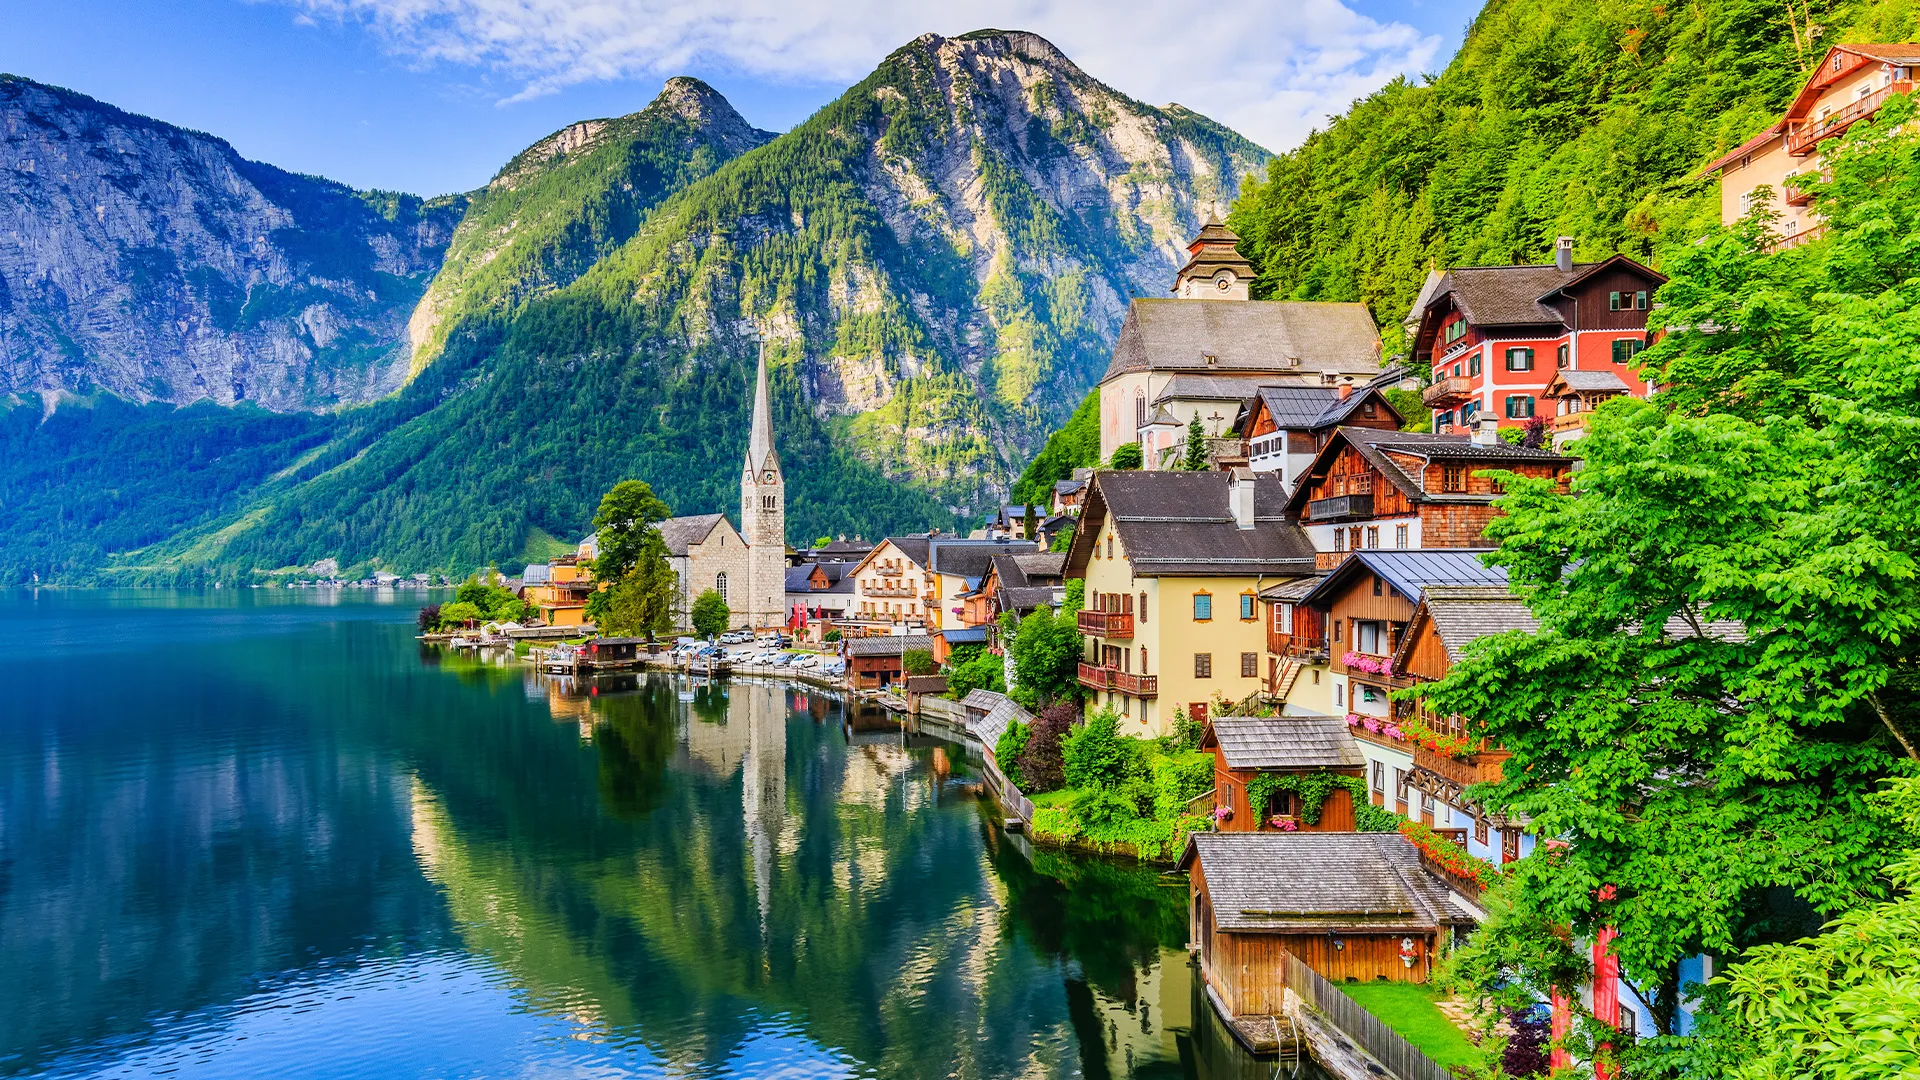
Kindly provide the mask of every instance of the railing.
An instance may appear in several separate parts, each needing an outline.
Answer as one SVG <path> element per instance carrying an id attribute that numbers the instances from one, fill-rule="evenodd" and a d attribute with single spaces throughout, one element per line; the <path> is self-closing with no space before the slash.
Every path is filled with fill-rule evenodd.
<path id="1" fill-rule="evenodd" d="M 1577 430 L 1586 430 L 1591 416 L 1591 410 L 1583 410 L 1575 412 L 1553 416 L 1551 422 L 1551 430 L 1555 433 Z"/>
<path id="2" fill-rule="evenodd" d="M 911 587 L 901 586 L 879 586 L 867 585 L 862 588 L 862 594 L 870 596 L 911 598 L 918 595 L 917 591 Z"/>
<path id="3" fill-rule="evenodd" d="M 1124 672 L 1111 667 L 1082 662 L 1078 666 L 1078 680 L 1082 686 L 1097 690 L 1114 690 L 1136 697 L 1157 697 L 1157 677 Z"/>
<path id="4" fill-rule="evenodd" d="M 1851 103 L 1823 119 L 1806 122 L 1791 129 L 1787 138 L 1787 149 L 1790 154 L 1799 155 L 1806 153 L 1821 139 L 1841 133 L 1853 123 L 1874 113 L 1894 91 L 1890 85 Z"/>
<path id="5" fill-rule="evenodd" d="M 1078 680 L 1082 685 L 1095 690 L 1112 689 L 1112 675 L 1117 674 L 1116 670 L 1099 665 L 1082 662 L 1078 666 Z"/>
<path id="6" fill-rule="evenodd" d="M 1383 1022 L 1360 1006 L 1329 981 L 1290 953 L 1283 952 L 1286 985 L 1304 1004 L 1314 1009 L 1400 1080 L 1453 1080 L 1452 1074 L 1420 1052 Z"/>
<path id="7" fill-rule="evenodd" d="M 1471 379 L 1464 377 L 1449 377 L 1440 380 L 1427 387 L 1422 393 L 1422 403 L 1431 408 L 1446 408 L 1472 397 Z"/>
<path id="8" fill-rule="evenodd" d="M 1311 500 L 1308 505 L 1308 518 L 1313 521 L 1333 521 L 1345 519 L 1371 517 L 1373 513 L 1373 497 L 1371 493 L 1343 495 Z"/>
<path id="9" fill-rule="evenodd" d="M 1316 551 L 1316 571 L 1327 571 L 1335 569 L 1351 554 L 1345 551 Z"/>
<path id="10" fill-rule="evenodd" d="M 1810 188 L 1798 185 L 1783 182 L 1785 204 L 1792 206 L 1804 206 L 1810 203 L 1813 193 Z M 1832 178 L 1831 170 L 1822 170 L 1818 175 L 1818 179 L 1822 182 L 1830 182 Z M 1813 174 L 1803 174 L 1811 178 Z M 1787 177 L 1788 181 L 1796 177 Z"/>
<path id="11" fill-rule="evenodd" d="M 1824 222 L 1791 235 L 1778 238 L 1769 245 L 1769 250 L 1776 251 L 1795 247 L 1816 241 L 1825 235 L 1829 226 Z"/>
<path id="12" fill-rule="evenodd" d="M 1452 890 L 1476 905 L 1481 903 L 1484 888 L 1475 878 L 1452 871 L 1422 850 L 1419 854 L 1420 861 L 1429 872 L 1443 880 Z"/>
<path id="13" fill-rule="evenodd" d="M 1502 778 L 1502 762 L 1511 755 L 1505 750 L 1485 750 L 1459 757 L 1442 754 L 1417 744 L 1413 751 L 1414 765 L 1463 788 L 1473 784 L 1499 782 Z"/>
<path id="14" fill-rule="evenodd" d="M 1083 609 L 1077 615 L 1077 629 L 1083 634 L 1112 639 L 1131 639 L 1134 633 L 1133 612 L 1096 611 Z"/>

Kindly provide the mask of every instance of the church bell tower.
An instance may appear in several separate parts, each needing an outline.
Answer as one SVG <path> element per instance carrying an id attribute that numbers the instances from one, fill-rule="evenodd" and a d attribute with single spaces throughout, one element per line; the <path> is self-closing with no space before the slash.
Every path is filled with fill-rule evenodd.
<path id="1" fill-rule="evenodd" d="M 785 505 L 784 480 L 774 445 L 764 345 L 758 360 L 749 443 L 743 468 L 740 534 L 747 545 L 747 586 L 737 611 L 747 626 L 774 627 L 785 625 Z"/>

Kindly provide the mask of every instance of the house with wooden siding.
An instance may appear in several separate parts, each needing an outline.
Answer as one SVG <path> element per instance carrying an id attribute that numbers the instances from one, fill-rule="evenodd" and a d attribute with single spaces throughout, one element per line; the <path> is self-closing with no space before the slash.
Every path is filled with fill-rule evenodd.
<path id="1" fill-rule="evenodd" d="M 1548 423 L 1553 451 L 1560 452 L 1566 443 L 1585 434 L 1592 412 L 1604 401 L 1631 394 L 1633 389 L 1617 373 L 1605 371 L 1582 371 L 1569 370 L 1558 372 L 1542 394 L 1551 416 Z"/>
<path id="2" fill-rule="evenodd" d="M 1452 906 L 1447 888 L 1425 869 L 1412 842 L 1395 833 L 1197 833 L 1192 835 L 1178 865 L 1189 873 L 1191 942 L 1197 943 L 1203 984 L 1214 1007 L 1230 1017 L 1281 1014 L 1288 953 L 1330 980 L 1427 982 L 1452 929 L 1472 922 Z"/>
<path id="3" fill-rule="evenodd" d="M 929 636 L 917 634 L 902 635 L 879 635 L 847 639 L 844 644 L 849 685 L 855 689 L 885 689 L 903 681 L 905 676 L 903 662 L 904 653 L 915 651 L 933 652 L 934 644 Z"/>
<path id="4" fill-rule="evenodd" d="M 1399 430 L 1406 421 L 1386 398 L 1384 391 L 1406 380 L 1407 371 L 1396 364 L 1372 379 L 1357 383 L 1349 376 L 1343 376 L 1335 387 L 1287 385 L 1260 386 L 1245 408 L 1245 418 L 1239 427 L 1247 444 L 1247 464 L 1257 472 L 1278 471 L 1290 492 L 1338 427 L 1347 426 Z"/>
<path id="5" fill-rule="evenodd" d="M 1257 474 L 1243 467 L 1229 472 L 1102 471 L 1094 473 L 1065 569 L 1065 577 L 1085 579 L 1085 605 L 1076 618 L 1087 649 L 1078 674 L 1094 707 L 1108 706 L 1121 714 L 1130 733 L 1150 737 L 1168 733 L 1179 710 L 1203 719 L 1216 696 L 1237 702 L 1262 690 L 1263 619 L 1258 593 L 1268 585 L 1313 573 L 1315 555 L 1307 535 L 1285 515 L 1285 491 L 1277 473 Z"/>
<path id="6" fill-rule="evenodd" d="M 1351 792 L 1336 787 L 1317 807 L 1304 805 L 1298 790 L 1275 790 L 1259 796 L 1261 776 L 1305 776 L 1316 772 L 1361 778 L 1367 762 L 1342 718 L 1295 716 L 1269 717 L 1216 716 L 1210 719 L 1199 748 L 1215 757 L 1215 815 L 1218 832 L 1353 832 L 1356 826 Z"/>
<path id="7" fill-rule="evenodd" d="M 1541 412 L 1540 401 L 1555 372 L 1563 370 L 1608 371 L 1618 375 L 1638 397 L 1651 393 L 1654 384 L 1644 378 L 1637 356 L 1650 341 L 1648 322 L 1652 296 L 1667 278 L 1627 256 L 1616 255 L 1598 262 L 1574 263 L 1572 238 L 1561 237 L 1554 264 L 1456 268 L 1432 271 L 1407 319 L 1413 365 L 1431 372 L 1431 383 L 1423 393 L 1435 433 L 1463 434 L 1489 418 L 1501 426 L 1521 426 Z"/>
<path id="8" fill-rule="evenodd" d="M 1499 512 L 1492 503 L 1503 493 L 1496 481 L 1476 474 L 1484 470 L 1504 470 L 1531 477 L 1566 477 L 1574 460 L 1543 450 L 1526 449 L 1506 443 L 1488 428 L 1469 437 L 1341 426 L 1318 454 L 1288 499 L 1288 512 L 1307 532 L 1328 568 L 1352 550 L 1443 548 L 1484 546 L 1484 528 Z"/>
<path id="9" fill-rule="evenodd" d="M 1329 672 L 1328 639 L 1324 613 L 1300 602 L 1326 577 L 1323 572 L 1266 587 L 1260 594 L 1266 640 L 1264 666 L 1266 698 L 1281 707 L 1283 714 L 1336 715 Z"/>

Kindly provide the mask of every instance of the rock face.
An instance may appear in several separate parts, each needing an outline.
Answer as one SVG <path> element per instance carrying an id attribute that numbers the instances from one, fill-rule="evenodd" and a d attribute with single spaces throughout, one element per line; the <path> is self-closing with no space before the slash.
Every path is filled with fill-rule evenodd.
<path id="1" fill-rule="evenodd" d="M 221 140 L 126 113 L 78 94 L 11 76 L 0 76 L 0 393 L 106 391 L 134 402 L 251 402 L 280 412 L 368 402 L 401 386 L 408 370 L 407 318 L 442 257 L 462 200 L 425 201 L 409 196 L 364 192 L 245 160 Z"/>

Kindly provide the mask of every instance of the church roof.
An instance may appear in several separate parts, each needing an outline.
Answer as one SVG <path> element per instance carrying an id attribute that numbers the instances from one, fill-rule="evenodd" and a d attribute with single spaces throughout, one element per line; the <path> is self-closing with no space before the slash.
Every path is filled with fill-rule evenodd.
<path id="1" fill-rule="evenodd" d="M 724 517 L 720 512 L 665 519 L 658 526 L 663 541 L 670 555 L 683 557 L 688 555 L 691 545 L 704 542 Z"/>
<path id="2" fill-rule="evenodd" d="M 1189 246 L 1190 258 L 1177 273 L 1175 291 L 1178 291 L 1178 281 L 1188 277 L 1210 277 L 1221 268 L 1231 269 L 1240 278 L 1250 280 L 1255 276 L 1252 265 L 1236 250 L 1240 237 L 1222 223 L 1217 216 L 1210 216 Z"/>
<path id="3" fill-rule="evenodd" d="M 1138 298 L 1131 303 L 1102 382 L 1130 372 L 1157 371 L 1215 374 L 1256 373 L 1305 377 L 1328 371 L 1373 377 L 1381 371 L 1381 342 L 1371 314 L 1364 304 L 1312 301 L 1205 301 L 1164 298 Z"/>
<path id="4" fill-rule="evenodd" d="M 779 471 L 779 463 L 774 447 L 765 353 L 762 346 L 758 360 L 749 445 L 745 462 L 746 470 L 752 472 Z"/>

